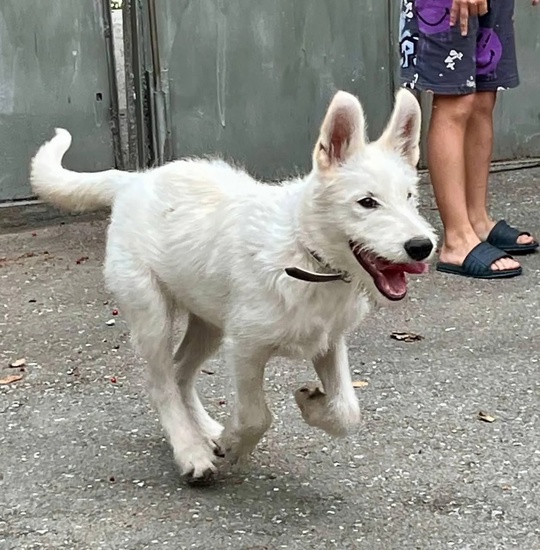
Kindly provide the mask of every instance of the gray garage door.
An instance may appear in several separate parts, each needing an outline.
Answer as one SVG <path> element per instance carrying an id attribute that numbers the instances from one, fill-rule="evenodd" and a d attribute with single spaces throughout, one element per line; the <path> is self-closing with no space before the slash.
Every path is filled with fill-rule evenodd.
<path id="1" fill-rule="evenodd" d="M 50 136 L 57 125 L 67 128 L 74 136 L 73 145 L 65 163 L 80 170 L 95 170 L 113 166 L 116 161 L 111 118 L 114 84 L 109 75 L 114 75 L 106 33 L 107 14 L 103 8 L 107 3 L 101 0 L 0 0 L 0 201 L 30 198 L 32 194 L 28 181 L 28 163 L 37 146 Z"/>

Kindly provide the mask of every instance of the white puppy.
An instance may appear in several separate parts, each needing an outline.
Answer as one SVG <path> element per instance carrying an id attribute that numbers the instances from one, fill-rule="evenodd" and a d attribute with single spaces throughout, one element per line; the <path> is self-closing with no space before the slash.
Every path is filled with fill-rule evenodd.
<path id="1" fill-rule="evenodd" d="M 345 337 L 367 311 L 370 298 L 379 303 L 401 300 L 407 293 L 406 273 L 422 273 L 437 241 L 433 230 L 417 211 L 416 192 L 421 116 L 419 105 L 411 92 L 400 90 L 389 125 L 377 141 L 367 144 L 363 111 L 356 97 L 339 91 L 328 108 L 313 155 L 313 170 L 305 177 L 274 186 L 255 181 L 247 173 L 220 160 L 180 160 L 139 174 L 113 170 L 95 173 L 78 173 L 62 168 L 62 159 L 72 140 L 67 130 L 57 130 L 55 138 L 41 147 L 32 162 L 31 183 L 38 197 L 73 211 L 112 206 L 105 265 L 105 278 L 130 326 L 133 341 L 148 364 L 150 392 L 182 473 L 193 479 L 205 478 L 215 471 L 219 455 L 228 454 L 233 460 L 248 457 L 272 422 L 263 391 L 264 367 L 272 355 L 311 358 L 323 388 L 303 387 L 294 394 L 306 422 L 338 437 L 359 424 L 359 405 L 351 383 Z M 235 380 L 236 396 L 232 416 L 225 429 L 207 414 L 195 390 L 195 379 L 204 362 L 222 345 Z M 181 314 L 187 314 L 187 328 L 181 345 L 174 351 L 173 320 Z"/>

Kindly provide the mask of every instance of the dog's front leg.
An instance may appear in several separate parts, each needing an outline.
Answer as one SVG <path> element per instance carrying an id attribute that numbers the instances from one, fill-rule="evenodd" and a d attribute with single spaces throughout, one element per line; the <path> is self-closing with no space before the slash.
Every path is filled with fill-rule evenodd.
<path id="1" fill-rule="evenodd" d="M 322 383 L 322 390 L 315 384 L 306 385 L 295 392 L 295 398 L 304 419 L 308 424 L 322 429 L 333 436 L 344 436 L 360 422 L 360 408 L 352 384 L 349 368 L 347 349 L 344 338 L 340 338 L 327 352 L 316 357 L 313 361 L 314 367 Z"/>
<path id="2" fill-rule="evenodd" d="M 233 372 L 235 387 L 235 400 L 231 417 L 225 426 L 225 430 L 220 445 L 226 456 L 233 463 L 246 462 L 251 453 L 271 424 L 272 416 L 265 399 L 264 390 L 264 372 L 266 364 L 271 354 L 269 349 L 255 349 L 249 345 L 245 347 L 242 343 L 238 342 L 230 349 L 229 360 Z"/>

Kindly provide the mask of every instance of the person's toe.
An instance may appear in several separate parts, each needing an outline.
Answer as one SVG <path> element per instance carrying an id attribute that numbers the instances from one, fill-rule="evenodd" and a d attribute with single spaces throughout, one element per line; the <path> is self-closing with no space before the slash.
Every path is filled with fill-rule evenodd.
<path id="1" fill-rule="evenodd" d="M 530 235 L 520 235 L 517 240 L 517 243 L 520 244 L 525 245 L 532 244 L 537 241 Z"/>
<path id="2" fill-rule="evenodd" d="M 494 270 L 508 270 L 520 268 L 520 264 L 515 260 L 511 258 L 503 258 L 496 261 L 490 266 Z"/>

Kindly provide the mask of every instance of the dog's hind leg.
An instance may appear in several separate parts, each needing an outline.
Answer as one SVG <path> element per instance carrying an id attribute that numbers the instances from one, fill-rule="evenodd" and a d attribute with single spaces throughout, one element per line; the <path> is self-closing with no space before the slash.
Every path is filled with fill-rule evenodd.
<path id="1" fill-rule="evenodd" d="M 338 342 L 325 353 L 316 357 L 313 361 L 314 367 L 322 383 L 323 389 L 314 384 L 304 386 L 295 392 L 295 398 L 304 419 L 308 424 L 322 429 L 333 436 L 341 436 L 345 435 L 360 422 L 360 409 L 353 387 L 350 373 L 346 346 L 344 338 L 340 338 Z"/>
<path id="2" fill-rule="evenodd" d="M 172 340 L 174 307 L 162 291 L 159 283 L 151 273 L 144 272 L 144 266 L 137 264 L 130 266 L 125 255 L 121 262 L 122 271 L 109 264 L 106 268 L 106 276 L 110 287 L 114 291 L 131 330 L 131 335 L 136 348 L 146 360 L 148 365 L 148 382 L 151 399 L 158 412 L 162 425 L 173 450 L 175 459 L 182 473 L 190 480 L 207 479 L 216 469 L 214 463 L 217 459 L 211 446 L 195 421 L 188 405 L 184 401 L 176 379 L 173 357 Z"/>
<path id="3" fill-rule="evenodd" d="M 200 318 L 193 314 L 189 314 L 188 323 L 184 337 L 174 356 L 175 366 L 175 377 L 184 404 L 190 410 L 192 417 L 209 444 L 216 447 L 218 453 L 217 443 L 224 428 L 208 414 L 200 400 L 195 387 L 196 378 L 202 364 L 217 351 L 222 341 L 222 332 L 217 328 L 207 323 Z"/>
<path id="4" fill-rule="evenodd" d="M 220 443 L 226 457 L 232 462 L 245 462 L 257 444 L 271 425 L 272 416 L 265 399 L 264 390 L 264 373 L 266 364 L 271 355 L 271 349 L 253 347 L 251 342 L 237 342 L 229 350 L 228 359 L 233 371 L 235 387 L 235 401 L 232 415 L 225 427 L 225 431 Z"/>

